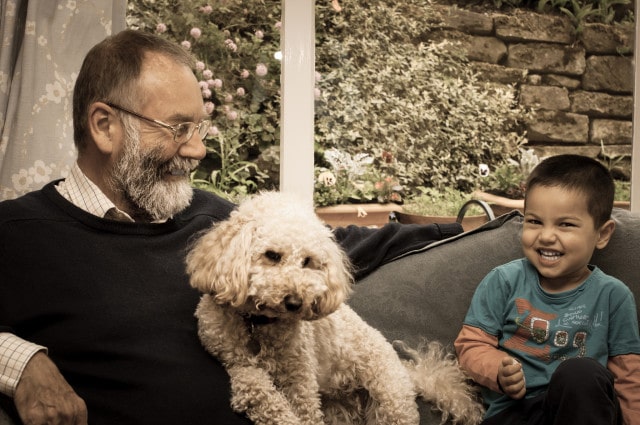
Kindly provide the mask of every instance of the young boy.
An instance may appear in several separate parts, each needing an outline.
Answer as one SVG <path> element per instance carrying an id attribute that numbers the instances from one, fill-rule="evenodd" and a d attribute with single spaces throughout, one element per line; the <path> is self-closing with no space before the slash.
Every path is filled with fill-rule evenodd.
<path id="1" fill-rule="evenodd" d="M 525 257 L 497 267 L 484 278 L 477 288 L 455 345 L 461 366 L 482 388 L 483 398 L 488 407 L 483 424 L 553 424 L 564 425 L 613 424 L 640 425 L 640 341 L 636 306 L 631 291 L 622 283 L 589 263 L 595 249 L 602 249 L 607 245 L 615 229 L 615 223 L 611 218 L 614 193 L 614 183 L 607 169 L 595 160 L 577 155 L 559 155 L 544 160 L 531 172 L 526 187 L 524 220 L 521 241 Z"/>

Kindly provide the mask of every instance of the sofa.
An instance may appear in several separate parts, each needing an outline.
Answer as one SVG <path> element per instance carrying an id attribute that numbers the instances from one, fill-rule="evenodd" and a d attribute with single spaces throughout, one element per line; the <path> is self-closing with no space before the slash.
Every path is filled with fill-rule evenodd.
<path id="1" fill-rule="evenodd" d="M 492 220 L 478 228 L 430 245 L 417 252 L 413 252 L 384 265 L 357 283 L 349 303 L 367 322 L 381 331 L 390 341 L 401 340 L 415 346 L 424 339 L 441 341 L 451 349 L 458 332 L 477 284 L 493 267 L 522 256 L 519 239 L 523 218 L 520 212 L 513 211 Z M 624 281 L 632 290 L 636 298 L 640 300 L 640 268 L 635 263 L 640 257 L 640 216 L 621 209 L 614 209 L 613 216 L 617 224 L 615 233 L 607 247 L 595 253 L 592 262 L 608 273 Z M 422 425 L 440 425 L 440 415 L 425 403 L 420 403 Z M 11 424 L 7 416 L 0 410 L 0 425 Z"/>
<path id="2" fill-rule="evenodd" d="M 349 303 L 368 323 L 381 331 L 390 341 L 402 340 L 414 346 L 424 339 L 441 341 L 453 351 L 453 343 L 458 333 L 477 284 L 495 266 L 523 256 L 519 240 L 523 219 L 521 212 L 513 211 L 493 220 L 476 229 L 439 242 L 386 264 L 356 284 L 355 290 Z M 616 224 L 616 230 L 608 246 L 594 255 L 591 261 L 605 272 L 623 280 L 631 289 L 636 299 L 640 301 L 640 267 L 634 262 L 640 260 L 640 215 L 616 208 L 612 214 Z M 421 425 L 436 425 L 440 423 L 440 415 L 432 411 L 431 406 L 420 402 Z"/>

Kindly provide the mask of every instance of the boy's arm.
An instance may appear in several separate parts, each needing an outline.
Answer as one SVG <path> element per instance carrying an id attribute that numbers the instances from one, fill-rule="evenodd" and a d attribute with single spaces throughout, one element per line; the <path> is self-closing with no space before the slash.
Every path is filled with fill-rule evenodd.
<path id="1" fill-rule="evenodd" d="M 469 375 L 475 382 L 496 392 L 503 393 L 503 391 L 499 388 L 497 379 L 502 360 L 507 354 L 498 349 L 498 338 L 485 332 L 479 328 L 467 325 L 463 325 L 462 329 L 459 334 L 454 343 L 460 365 Z"/>
<path id="2" fill-rule="evenodd" d="M 611 357 L 609 358 L 607 366 L 614 376 L 614 385 L 619 399 L 623 417 L 623 423 L 626 425 L 640 425 L 640 354 L 628 354 Z"/>

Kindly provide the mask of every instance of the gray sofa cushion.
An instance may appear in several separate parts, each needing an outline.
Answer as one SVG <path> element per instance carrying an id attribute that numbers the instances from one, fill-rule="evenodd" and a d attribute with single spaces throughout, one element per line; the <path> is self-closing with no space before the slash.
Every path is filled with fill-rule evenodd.
<path id="1" fill-rule="evenodd" d="M 485 275 L 495 266 L 523 256 L 520 244 L 520 235 L 523 219 L 519 212 L 515 211 L 497 218 L 477 229 L 431 245 L 420 251 L 388 263 L 358 283 L 349 303 L 367 322 L 378 329 L 391 341 L 400 339 L 414 346 L 423 339 L 438 340 L 453 349 L 453 342 L 459 331 L 476 286 Z M 604 249 L 595 253 L 592 261 L 606 272 L 624 281 L 632 290 L 637 300 L 640 296 L 640 267 L 634 262 L 640 260 L 640 217 L 625 210 L 615 209 L 613 215 L 616 222 L 616 230 L 608 246 Z M 421 424 L 438 424 L 440 419 L 436 416 L 427 412 L 428 408 L 421 406 L 424 410 Z"/>

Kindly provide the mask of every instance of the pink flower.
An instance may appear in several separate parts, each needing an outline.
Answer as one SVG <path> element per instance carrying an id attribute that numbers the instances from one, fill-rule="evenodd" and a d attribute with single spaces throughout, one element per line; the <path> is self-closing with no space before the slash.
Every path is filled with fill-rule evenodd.
<path id="1" fill-rule="evenodd" d="M 194 39 L 198 39 L 201 37 L 202 33 L 201 29 L 195 27 L 190 30 L 190 34 Z"/>
<path id="2" fill-rule="evenodd" d="M 236 43 L 232 40 L 230 39 L 226 39 L 224 42 L 225 46 L 230 50 L 234 52 L 238 51 L 237 50 L 237 46 Z"/>
<path id="3" fill-rule="evenodd" d="M 162 23 L 158 23 L 156 27 L 156 32 L 159 33 L 163 33 L 167 31 L 167 27 L 166 24 Z"/>
<path id="4" fill-rule="evenodd" d="M 240 74 L 241 78 L 246 79 L 250 76 L 249 71 L 245 69 L 243 69 Z"/>
<path id="5" fill-rule="evenodd" d="M 201 61 L 196 61 L 195 66 L 196 70 L 201 71 L 203 71 L 205 68 L 205 63 Z"/>
<path id="6" fill-rule="evenodd" d="M 191 43 L 189 41 L 185 40 L 181 42 L 181 46 L 186 49 L 189 50 L 190 50 L 191 46 Z"/>
<path id="7" fill-rule="evenodd" d="M 263 31 L 260 30 L 256 30 L 255 33 L 256 38 L 261 39 L 265 38 L 264 37 L 264 35 Z"/>
<path id="8" fill-rule="evenodd" d="M 211 90 L 207 88 L 202 90 L 202 97 L 206 99 L 207 99 L 211 98 L 212 94 Z"/>
<path id="9" fill-rule="evenodd" d="M 283 24 L 279 21 L 275 23 L 274 26 L 276 29 L 280 30 L 282 25 Z"/>
<path id="10" fill-rule="evenodd" d="M 233 96 L 231 94 L 227 94 L 225 97 L 224 101 L 227 103 L 229 103 L 233 102 Z"/>
<path id="11" fill-rule="evenodd" d="M 257 76 L 263 77 L 267 75 L 268 71 L 268 69 L 266 65 L 262 63 L 258 63 L 256 67 L 256 71 L 255 72 Z"/>
<path id="12" fill-rule="evenodd" d="M 200 8 L 200 12 L 207 15 L 212 13 L 213 9 L 212 6 L 208 5 L 207 5 Z"/>
<path id="13" fill-rule="evenodd" d="M 218 89 L 222 88 L 223 84 L 222 80 L 220 79 L 216 79 L 212 82 L 214 83 L 213 86 L 214 87 Z"/>
<path id="14" fill-rule="evenodd" d="M 215 136 L 219 135 L 219 129 L 216 127 L 218 126 L 211 126 L 208 131 L 208 135 L 216 137 Z"/>
<path id="15" fill-rule="evenodd" d="M 214 79 L 209 79 L 206 81 L 209 87 L 212 88 L 210 87 L 215 87 L 215 83 L 216 84 Z"/>
<path id="16" fill-rule="evenodd" d="M 238 96 L 242 97 L 243 96 L 246 94 L 245 91 L 245 89 L 243 87 L 239 87 L 236 92 Z"/>
<path id="17" fill-rule="evenodd" d="M 198 84 L 201 90 L 204 90 L 209 88 L 209 86 L 207 82 L 205 81 L 199 81 Z"/>
<path id="18" fill-rule="evenodd" d="M 314 96 L 315 100 L 317 100 L 321 99 L 321 91 L 318 87 L 314 88 Z"/>
<path id="19" fill-rule="evenodd" d="M 213 72 L 209 69 L 205 69 L 202 74 L 204 79 L 206 79 L 207 80 L 212 78 L 213 76 Z"/>
<path id="20" fill-rule="evenodd" d="M 315 80 L 316 82 L 320 82 L 322 79 L 322 75 L 317 71 L 315 71 Z"/>
<path id="21" fill-rule="evenodd" d="M 227 119 L 231 121 L 234 121 L 238 119 L 238 112 L 234 111 L 235 110 L 230 110 L 226 115 Z"/>
<path id="22" fill-rule="evenodd" d="M 204 103 L 204 107 L 206 114 L 210 115 L 214 110 L 215 108 L 215 104 L 212 102 L 209 101 Z"/>

